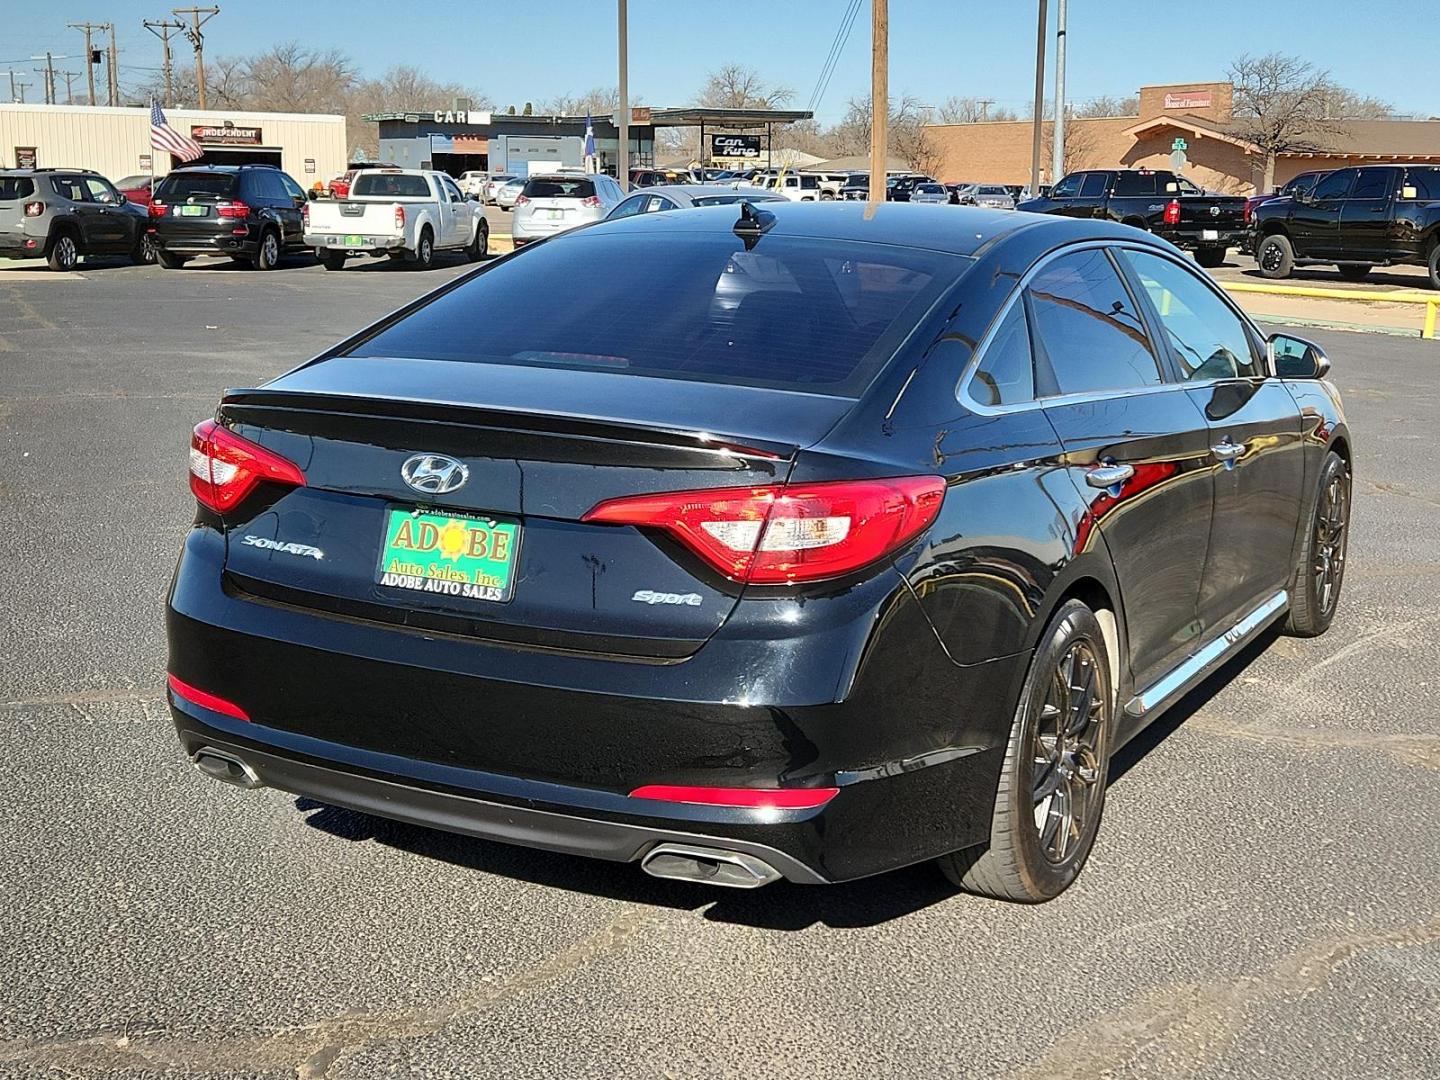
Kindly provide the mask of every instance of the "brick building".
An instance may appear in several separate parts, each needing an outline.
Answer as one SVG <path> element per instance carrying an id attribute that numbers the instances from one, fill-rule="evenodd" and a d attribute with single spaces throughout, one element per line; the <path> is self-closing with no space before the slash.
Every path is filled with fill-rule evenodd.
<path id="1" fill-rule="evenodd" d="M 1182 172 L 1194 182 L 1208 189 L 1247 195 L 1265 186 L 1264 158 L 1254 146 L 1230 133 L 1233 86 L 1227 82 L 1142 87 L 1137 116 L 1073 119 L 1066 123 L 1066 172 L 1089 168 L 1170 168 L 1170 156 L 1177 139 L 1183 139 L 1188 161 Z M 947 182 L 964 181 L 1024 184 L 1030 180 L 1032 127 L 1029 121 L 931 125 L 928 130 L 937 155 L 937 177 Z M 1276 162 L 1273 184 L 1280 184 L 1300 172 L 1382 160 L 1440 161 L 1440 120 L 1359 120 L 1346 122 L 1342 130 L 1324 140 L 1326 152 L 1281 155 Z M 1052 183 L 1050 131 L 1046 124 L 1041 173 L 1043 182 Z"/>

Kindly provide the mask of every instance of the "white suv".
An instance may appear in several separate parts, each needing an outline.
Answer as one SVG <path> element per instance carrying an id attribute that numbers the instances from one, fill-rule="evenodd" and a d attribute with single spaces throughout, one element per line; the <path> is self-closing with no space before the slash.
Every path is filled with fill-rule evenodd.
<path id="1" fill-rule="evenodd" d="M 524 244 L 603 219 L 625 197 L 617 181 L 605 174 L 557 173 L 530 176 L 515 201 L 511 231 L 516 248 Z"/>

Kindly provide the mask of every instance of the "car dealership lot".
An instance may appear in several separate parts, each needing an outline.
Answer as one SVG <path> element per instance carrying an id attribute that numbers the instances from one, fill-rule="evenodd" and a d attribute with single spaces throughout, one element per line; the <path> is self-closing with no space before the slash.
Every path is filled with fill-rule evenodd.
<path id="1" fill-rule="evenodd" d="M 1344 599 L 1333 631 L 1311 642 L 1268 636 L 1123 753 L 1097 851 L 1074 889 L 1045 907 L 1009 906 L 955 895 L 930 866 L 829 890 L 782 885 L 732 894 L 662 882 L 621 867 L 445 836 L 266 792 L 246 793 L 200 777 L 177 750 L 163 703 L 163 591 L 193 505 L 183 475 L 189 432 L 226 387 L 258 383 L 466 268 L 455 258 L 430 274 L 367 260 L 338 275 L 299 262 L 267 275 L 199 261 L 182 272 L 116 265 L 43 278 L 0 276 L 0 630 L 6 642 L 0 689 L 8 778 L 0 831 L 0 1076 L 557 1076 L 829 1075 L 1413 1077 L 1440 1075 L 1431 1019 L 1440 1008 L 1440 851 L 1433 834 L 1439 762 L 1440 505 L 1431 465 L 1440 407 L 1440 345 L 1316 330 L 1332 357 L 1356 438 L 1355 522 Z"/>

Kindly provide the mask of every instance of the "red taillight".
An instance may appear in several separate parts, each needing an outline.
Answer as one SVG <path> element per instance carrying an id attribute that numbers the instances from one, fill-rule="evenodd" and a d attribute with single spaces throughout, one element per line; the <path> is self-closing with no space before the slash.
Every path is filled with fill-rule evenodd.
<path id="1" fill-rule="evenodd" d="M 517 206 L 528 204 L 531 200 L 523 194 L 516 197 L 514 205 Z"/>
<path id="2" fill-rule="evenodd" d="M 38 217 L 44 214 L 45 204 L 41 201 L 25 202 L 23 209 L 24 216 L 29 217 Z"/>
<path id="3" fill-rule="evenodd" d="M 708 787 L 661 785 L 646 785 L 629 792 L 630 798 L 702 805 L 764 809 L 808 809 L 823 806 L 839 793 L 837 787 L 772 789 Z"/>
<path id="4" fill-rule="evenodd" d="M 205 420 L 193 430 L 190 454 L 190 488 L 203 505 L 221 513 L 231 509 L 249 495 L 260 482 L 269 481 L 296 486 L 305 486 L 305 477 L 296 465 L 284 458 L 235 434 L 212 420 Z"/>
<path id="5" fill-rule="evenodd" d="M 159 218 L 164 217 L 167 211 L 167 207 L 164 203 L 152 201 L 148 207 L 149 216 L 153 218 Z"/>
<path id="6" fill-rule="evenodd" d="M 405 207 L 397 205 L 394 210 L 394 229 L 397 231 L 404 231 L 406 220 Z"/>
<path id="7" fill-rule="evenodd" d="M 302 208 L 302 227 L 308 230 L 310 223 L 310 218 L 311 214 L 309 202 L 307 202 Z"/>
<path id="8" fill-rule="evenodd" d="M 933 522 L 944 498 L 945 482 L 942 477 L 926 476 L 872 480 L 829 482 L 652 494 L 608 500 L 595 507 L 581 520 L 662 529 L 670 533 L 727 578 L 758 584 L 784 584 L 838 577 L 863 568 L 904 545 Z"/>
<path id="9" fill-rule="evenodd" d="M 1177 225 L 1180 221 L 1180 205 L 1177 200 L 1172 200 L 1167 205 L 1164 212 L 1164 223 L 1168 225 Z"/>
<path id="10" fill-rule="evenodd" d="M 251 719 L 244 709 L 232 702 L 189 685 L 171 674 L 167 674 L 167 685 L 179 697 L 195 705 L 247 722 Z"/>
<path id="11" fill-rule="evenodd" d="M 601 201 L 599 197 L 593 195 L 582 199 L 582 206 L 589 208 L 597 208 L 601 206 Z"/>
<path id="12" fill-rule="evenodd" d="M 249 205 L 236 201 L 216 203 L 217 216 L 221 218 L 241 219 L 249 217 L 250 212 Z"/>

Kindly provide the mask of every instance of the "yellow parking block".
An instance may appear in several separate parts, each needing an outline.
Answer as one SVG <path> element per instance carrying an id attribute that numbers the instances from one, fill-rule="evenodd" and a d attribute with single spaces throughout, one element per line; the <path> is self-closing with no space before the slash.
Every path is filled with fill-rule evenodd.
<path id="1" fill-rule="evenodd" d="M 1240 282 L 1221 281 L 1216 283 L 1229 292 L 1330 300 L 1392 304 L 1426 304 L 1425 322 L 1421 333 L 1422 338 L 1435 339 L 1437 330 L 1437 311 L 1440 307 L 1440 293 L 1408 290 L 1388 292 L 1322 288 Z"/>

